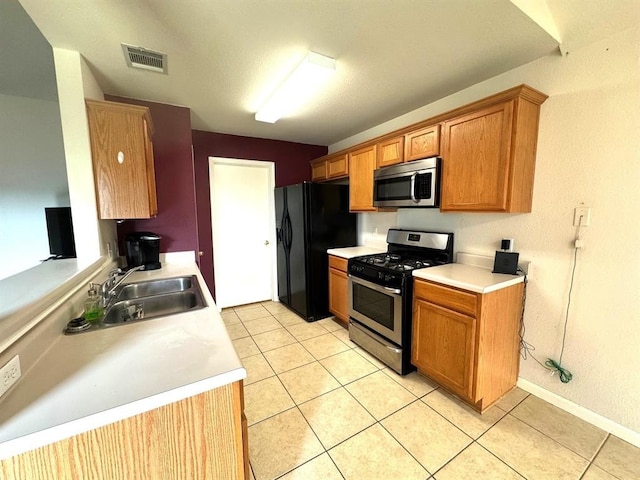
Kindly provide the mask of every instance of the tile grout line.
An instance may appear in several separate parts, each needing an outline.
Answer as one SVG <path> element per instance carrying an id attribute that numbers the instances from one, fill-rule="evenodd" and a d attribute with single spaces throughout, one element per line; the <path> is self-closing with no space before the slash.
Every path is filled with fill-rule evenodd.
<path id="1" fill-rule="evenodd" d="M 570 447 L 562 443 L 539 429 L 533 425 L 530 424 L 526 421 L 511 413 L 516 407 L 506 414 L 511 415 L 513 418 L 518 420 L 531 428 L 546 437 L 583 459 L 591 464 L 593 459 L 586 458 L 581 454 L 575 451 Z M 603 442 L 598 448 L 596 452 L 592 458 L 594 459 L 597 454 L 601 449 L 604 444 Z M 610 434 L 606 432 L 604 432 L 608 434 L 605 437 L 605 442 Z"/>

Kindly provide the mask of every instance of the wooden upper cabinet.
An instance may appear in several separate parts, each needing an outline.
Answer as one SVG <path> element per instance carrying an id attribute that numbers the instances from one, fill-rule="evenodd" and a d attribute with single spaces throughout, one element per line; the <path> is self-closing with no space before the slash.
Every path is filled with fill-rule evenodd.
<path id="1" fill-rule="evenodd" d="M 341 154 L 326 156 L 312 161 L 311 164 L 312 173 L 311 180 L 317 182 L 342 178 L 346 178 L 349 172 L 348 153 L 341 153 Z"/>
<path id="2" fill-rule="evenodd" d="M 348 156 L 345 152 L 337 155 L 331 156 L 327 158 L 327 178 L 332 179 L 347 177 L 349 173 L 349 169 Z"/>
<path id="3" fill-rule="evenodd" d="M 404 136 L 394 138 L 384 141 L 378 143 L 377 148 L 377 161 L 376 159 L 377 168 L 380 168 L 397 164 L 404 162 Z"/>
<path id="4" fill-rule="evenodd" d="M 405 150 L 404 159 L 406 162 L 439 155 L 440 151 L 440 125 L 434 125 L 409 133 L 405 135 Z"/>
<path id="5" fill-rule="evenodd" d="M 312 172 L 311 176 L 311 180 L 317 182 L 324 181 L 328 179 L 327 172 L 327 161 L 326 157 L 325 157 L 311 161 L 311 168 Z"/>
<path id="6" fill-rule="evenodd" d="M 484 211 L 524 213 L 531 212 L 540 103 L 548 97 L 527 87 L 522 87 L 520 93 L 505 101 L 487 106 L 443 122 L 443 131 L 441 211 Z"/>
<path id="7" fill-rule="evenodd" d="M 100 219 L 111 219 L 149 218 L 157 214 L 157 201 L 152 141 L 153 127 L 148 108 L 139 106 L 103 101 L 86 100 L 93 162 L 94 176 Z"/>
<path id="8" fill-rule="evenodd" d="M 361 211 L 378 211 L 373 205 L 373 174 L 376 167 L 376 144 L 353 151 L 349 153 L 349 173 L 350 195 L 350 211 L 354 212 Z"/>

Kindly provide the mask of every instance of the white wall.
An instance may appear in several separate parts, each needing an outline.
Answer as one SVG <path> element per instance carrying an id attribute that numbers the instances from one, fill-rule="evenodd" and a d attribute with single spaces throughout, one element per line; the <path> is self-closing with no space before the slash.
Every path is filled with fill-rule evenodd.
<path id="1" fill-rule="evenodd" d="M 338 150 L 525 82 L 550 96 L 542 105 L 532 214 L 448 214 L 422 209 L 400 209 L 395 216 L 387 214 L 382 222 L 372 220 L 377 214 L 362 214 L 360 221 L 362 240 L 384 225 L 454 231 L 456 250 L 493 255 L 501 237 L 514 237 L 521 258 L 533 261 L 533 275 L 529 283 L 525 316 L 526 340 L 536 347 L 535 355 L 543 361 L 548 357 L 559 359 L 573 256 L 572 241 L 576 232 L 572 225 L 573 209 L 583 204 L 592 208 L 591 226 L 584 229 L 585 248 L 579 251 L 567 331 L 563 365 L 573 373 L 573 380 L 565 385 L 531 359 L 521 362 L 520 377 L 636 432 L 640 432 L 640 416 L 637 404 L 640 392 L 640 211 L 640 29 L 632 29 L 569 53 L 567 57 L 549 56 L 476 85 L 415 111 L 331 146 L 330 151 Z"/>
<path id="2" fill-rule="evenodd" d="M 69 197 L 63 147 L 61 138 L 60 114 L 57 102 L 23 97 L 0 95 L 0 143 L 2 150 L 0 157 L 0 278 L 4 278 L 37 265 L 49 256 L 49 247 L 44 208 L 51 207 L 69 206 Z"/>
<path id="3" fill-rule="evenodd" d="M 53 48 L 62 124 L 64 146 L 69 186 L 69 192 L 73 215 L 74 232 L 78 259 L 91 261 L 106 253 L 106 241 L 115 245 L 115 221 L 101 222 L 98 217 L 92 166 L 90 141 L 85 102 L 85 97 L 100 100 L 104 98 L 103 93 L 85 61 L 78 52 L 59 48 Z"/>

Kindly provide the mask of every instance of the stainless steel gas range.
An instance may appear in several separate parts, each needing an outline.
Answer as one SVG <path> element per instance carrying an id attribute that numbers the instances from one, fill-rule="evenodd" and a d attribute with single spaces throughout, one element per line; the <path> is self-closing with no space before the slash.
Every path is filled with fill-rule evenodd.
<path id="1" fill-rule="evenodd" d="M 453 233 L 430 232 L 389 229 L 387 236 L 387 253 L 361 256 L 349 259 L 348 265 L 349 277 L 349 338 L 367 351 L 375 356 L 397 372 L 404 375 L 414 369 L 410 362 L 411 358 L 411 332 L 413 281 L 411 272 L 416 269 L 453 262 Z"/>

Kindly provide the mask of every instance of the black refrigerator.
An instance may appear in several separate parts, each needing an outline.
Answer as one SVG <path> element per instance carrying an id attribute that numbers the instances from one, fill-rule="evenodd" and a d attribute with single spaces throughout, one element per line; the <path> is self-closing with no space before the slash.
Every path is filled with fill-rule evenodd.
<path id="1" fill-rule="evenodd" d="M 275 188 L 275 201 L 277 232 L 277 262 L 278 296 L 280 301 L 308 321 L 315 321 L 330 315 L 328 308 L 328 260 L 327 249 L 335 247 L 353 246 L 357 244 L 356 215 L 349 212 L 349 192 L 348 185 L 341 185 L 305 182 L 297 185 Z"/>

